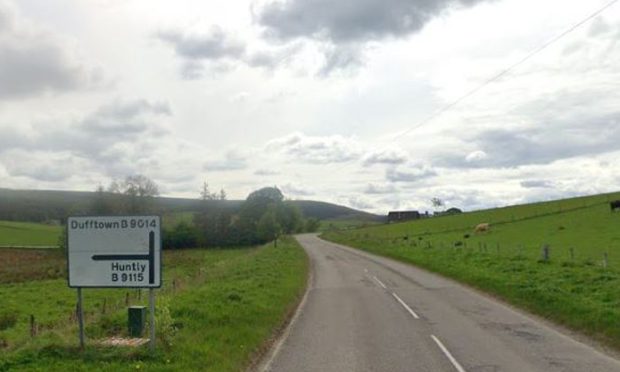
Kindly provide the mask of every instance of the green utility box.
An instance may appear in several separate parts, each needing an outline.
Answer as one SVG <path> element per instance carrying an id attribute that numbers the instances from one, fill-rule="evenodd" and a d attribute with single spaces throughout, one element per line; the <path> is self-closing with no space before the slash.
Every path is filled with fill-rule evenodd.
<path id="1" fill-rule="evenodd" d="M 128 309 L 128 322 L 129 336 L 138 338 L 142 337 L 144 330 L 146 322 L 146 306 L 130 306 Z"/>

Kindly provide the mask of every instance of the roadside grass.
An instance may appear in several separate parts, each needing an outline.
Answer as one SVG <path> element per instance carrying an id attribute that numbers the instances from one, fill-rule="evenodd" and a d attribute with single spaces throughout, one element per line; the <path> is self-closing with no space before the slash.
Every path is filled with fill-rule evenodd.
<path id="1" fill-rule="evenodd" d="M 481 289 L 532 312 L 586 334 L 616 349 L 620 349 L 620 228 L 620 213 L 611 213 L 607 201 L 619 198 L 620 194 L 612 194 L 511 207 L 367 228 L 355 230 L 326 232 L 323 238 L 427 268 Z M 489 232 L 475 234 L 472 229 L 477 223 L 490 222 L 491 228 Z M 549 244 L 550 260 L 544 261 L 541 247 Z"/>
<path id="2" fill-rule="evenodd" d="M 68 289 L 65 278 L 60 279 L 0 284 L 0 370 L 85 371 L 95 370 L 112 371 L 141 369 L 152 370 L 188 370 L 237 371 L 246 368 L 265 346 L 267 341 L 282 324 L 303 293 L 308 267 L 306 255 L 294 239 L 285 237 L 277 248 L 270 246 L 221 250 L 185 250 L 164 252 L 164 285 L 157 293 L 157 322 L 158 344 L 156 353 L 152 356 L 146 347 L 130 348 L 98 346 L 95 340 L 110 336 L 126 336 L 127 305 L 147 305 L 148 291 L 113 289 L 87 289 L 83 291 L 85 304 L 87 346 L 84 351 L 78 351 L 77 326 L 74 313 L 76 298 L 75 290 Z M 34 315 L 38 325 L 38 335 L 31 338 L 29 320 L 30 314 Z M 2 329 L 2 318 L 8 318 L 8 326 Z M 10 314 L 19 314 L 13 321 Z"/>
<path id="3" fill-rule="evenodd" d="M 57 246 L 59 237 L 61 233 L 62 227 L 55 225 L 50 225 L 38 223 L 34 223 L 7 221 L 0 221 L 0 246 Z"/>

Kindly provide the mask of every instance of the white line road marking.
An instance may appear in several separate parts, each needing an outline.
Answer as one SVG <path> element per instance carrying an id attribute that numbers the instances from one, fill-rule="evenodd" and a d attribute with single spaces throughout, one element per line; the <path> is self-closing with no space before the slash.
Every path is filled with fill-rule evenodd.
<path id="1" fill-rule="evenodd" d="M 435 342 L 450 361 L 458 372 L 466 372 L 464 368 L 460 365 L 439 339 L 435 336 L 431 334 L 431 337 Z"/>
<path id="2" fill-rule="evenodd" d="M 379 280 L 376 276 L 373 276 L 373 277 L 380 285 L 382 287 L 385 289 L 387 289 L 386 285 Z"/>
<path id="3" fill-rule="evenodd" d="M 402 300 L 396 293 L 392 293 L 393 297 L 412 315 L 415 319 L 419 319 L 419 316 Z"/>

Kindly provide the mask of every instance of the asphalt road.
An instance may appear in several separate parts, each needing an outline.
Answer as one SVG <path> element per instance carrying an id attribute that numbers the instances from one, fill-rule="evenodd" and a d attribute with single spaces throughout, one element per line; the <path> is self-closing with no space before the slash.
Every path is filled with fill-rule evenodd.
<path id="1" fill-rule="evenodd" d="M 307 296 L 281 342 L 275 347 L 263 368 L 270 371 L 298 372 L 303 371 L 480 371 L 550 371 L 601 372 L 620 371 L 620 362 L 565 335 L 545 324 L 452 281 L 405 264 L 321 240 L 313 235 L 299 235 L 298 240 L 308 253 L 312 263 L 313 278 Z"/>

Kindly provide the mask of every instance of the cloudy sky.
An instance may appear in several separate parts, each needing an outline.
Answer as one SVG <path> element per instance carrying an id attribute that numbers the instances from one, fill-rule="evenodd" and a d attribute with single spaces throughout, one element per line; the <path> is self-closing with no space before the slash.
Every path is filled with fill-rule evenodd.
<path id="1" fill-rule="evenodd" d="M 257 187 L 278 185 L 288 198 L 324 200 L 379 213 L 392 209 L 431 209 L 430 198 L 439 196 L 449 206 L 472 209 L 610 191 L 620 190 L 620 1 L 482 89 L 477 88 L 607 4 L 610 0 L 573 1 L 557 0 L 212 0 L 208 1 L 126 0 L 0 0 L 0 188 L 95 190 L 96 186 L 138 172 L 155 180 L 165 196 L 197 197 L 203 180 L 214 189 L 225 188 L 230 198 L 244 198 Z M 455 105 L 451 104 L 473 90 L 477 91 Z"/>

